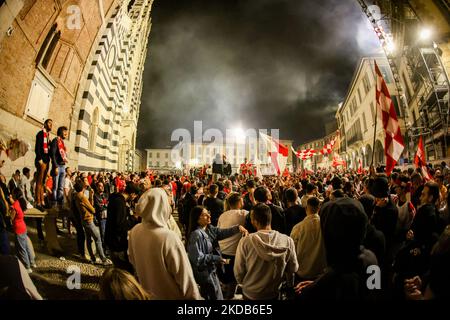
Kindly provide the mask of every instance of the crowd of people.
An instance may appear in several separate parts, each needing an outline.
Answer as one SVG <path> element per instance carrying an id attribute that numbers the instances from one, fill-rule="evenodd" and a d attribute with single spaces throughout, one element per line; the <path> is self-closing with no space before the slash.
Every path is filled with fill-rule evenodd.
<path id="1" fill-rule="evenodd" d="M 36 172 L 33 179 L 29 168 L 15 172 L 9 182 L 2 175 L 0 181 L 0 233 L 1 265 L 8 265 L 14 277 L 0 276 L 0 287 L 16 283 L 15 291 L 2 291 L 4 296 L 40 298 L 28 275 L 36 266 L 34 253 L 27 234 L 26 214 L 33 206 L 41 210 L 58 209 L 63 230 L 76 239 L 79 259 L 107 267 L 100 283 L 100 299 L 195 299 L 218 300 L 239 297 L 249 300 L 295 299 L 306 301 L 326 299 L 333 300 L 382 300 L 429 299 L 448 300 L 450 280 L 450 231 L 449 196 L 450 170 L 445 162 L 429 170 L 434 180 L 425 181 L 418 169 L 396 170 L 388 177 L 374 168 L 361 174 L 351 170 L 322 169 L 295 174 L 259 177 L 239 174 L 220 176 L 210 174 L 179 176 L 154 173 L 74 172 L 67 166 L 63 142 L 68 129 L 61 128 L 54 142 L 45 142 L 46 134 L 42 133 L 42 146 L 49 149 L 36 162 Z M 8 237 L 15 236 L 17 258 L 12 259 Z M 43 240 L 42 221 L 37 220 L 38 232 Z M 49 175 L 50 160 L 54 166 Z"/>

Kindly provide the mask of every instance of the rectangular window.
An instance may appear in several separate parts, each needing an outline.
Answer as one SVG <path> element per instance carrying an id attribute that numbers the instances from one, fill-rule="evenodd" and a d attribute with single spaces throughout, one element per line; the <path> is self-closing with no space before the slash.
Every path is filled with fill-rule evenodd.
<path id="1" fill-rule="evenodd" d="M 398 118 L 402 117 L 401 116 L 401 114 L 399 106 L 398 96 L 393 96 L 391 97 L 393 102 L 396 113 Z"/>
<path id="2" fill-rule="evenodd" d="M 363 111 L 362 116 L 363 124 L 364 132 L 368 131 L 367 130 L 367 126 L 365 114 Z"/>
<path id="3" fill-rule="evenodd" d="M 160 167 L 160 162 L 158 160 L 156 163 L 157 168 L 158 167 Z"/>
<path id="4" fill-rule="evenodd" d="M 152 161 L 149 161 L 148 167 L 149 166 L 150 168 L 153 164 Z"/>
<path id="5" fill-rule="evenodd" d="M 152 158 L 153 156 L 152 152 L 149 152 L 149 157 Z"/>
<path id="6" fill-rule="evenodd" d="M 362 99 L 361 92 L 360 88 L 358 88 L 358 93 L 359 101 L 360 105 L 362 103 Z"/>
<path id="7" fill-rule="evenodd" d="M 168 167 L 169 166 L 167 160 L 165 163 L 165 167 Z"/>
<path id="8" fill-rule="evenodd" d="M 369 93 L 370 89 L 370 82 L 367 74 L 365 74 L 365 76 L 363 78 L 363 83 L 366 96 Z"/>
<path id="9" fill-rule="evenodd" d="M 165 155 L 166 160 L 167 159 L 168 159 L 169 154 L 167 152 Z"/>
<path id="10" fill-rule="evenodd" d="M 384 79 L 387 84 L 392 83 L 392 79 L 389 66 L 380 66 L 380 70 Z"/>
<path id="11" fill-rule="evenodd" d="M 374 104 L 372 101 L 370 104 L 370 107 L 372 118 L 375 122 L 376 119 L 375 118 L 375 113 Z"/>
<path id="12" fill-rule="evenodd" d="M 160 158 L 160 153 L 158 151 L 156 154 L 156 158 L 160 159 L 158 158 Z"/>

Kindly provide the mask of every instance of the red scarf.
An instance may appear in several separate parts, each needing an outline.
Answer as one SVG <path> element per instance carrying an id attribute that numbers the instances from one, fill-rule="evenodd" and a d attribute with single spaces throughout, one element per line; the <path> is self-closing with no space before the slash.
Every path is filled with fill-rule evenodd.
<path id="1" fill-rule="evenodd" d="M 43 132 L 43 144 L 44 154 L 48 154 L 49 135 L 44 127 Z"/>
<path id="2" fill-rule="evenodd" d="M 61 156 L 64 162 L 66 163 L 68 162 L 67 157 L 66 149 L 62 138 L 61 137 L 57 137 L 58 148 Z"/>

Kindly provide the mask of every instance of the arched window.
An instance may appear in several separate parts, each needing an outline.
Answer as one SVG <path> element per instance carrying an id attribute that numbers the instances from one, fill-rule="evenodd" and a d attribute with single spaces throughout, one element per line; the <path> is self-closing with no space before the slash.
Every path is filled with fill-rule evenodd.
<path id="1" fill-rule="evenodd" d="M 91 119 L 91 123 L 89 133 L 89 149 L 90 151 L 94 151 L 95 150 L 96 142 L 96 138 L 98 134 L 99 113 L 98 108 L 95 108 Z"/>
<path id="2" fill-rule="evenodd" d="M 36 58 L 36 64 L 39 65 L 43 65 L 41 66 L 46 70 L 50 61 L 57 44 L 60 38 L 61 34 L 61 32 L 57 30 L 57 24 L 54 24 L 48 33 L 40 49 Z"/>

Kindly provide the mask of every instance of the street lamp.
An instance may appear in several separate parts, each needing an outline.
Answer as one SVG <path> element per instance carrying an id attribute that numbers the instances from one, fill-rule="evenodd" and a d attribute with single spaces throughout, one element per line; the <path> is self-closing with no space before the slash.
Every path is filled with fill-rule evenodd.
<path id="1" fill-rule="evenodd" d="M 431 39 L 432 33 L 432 29 L 429 27 L 424 27 L 419 30 L 419 36 L 420 40 L 427 40 Z"/>

